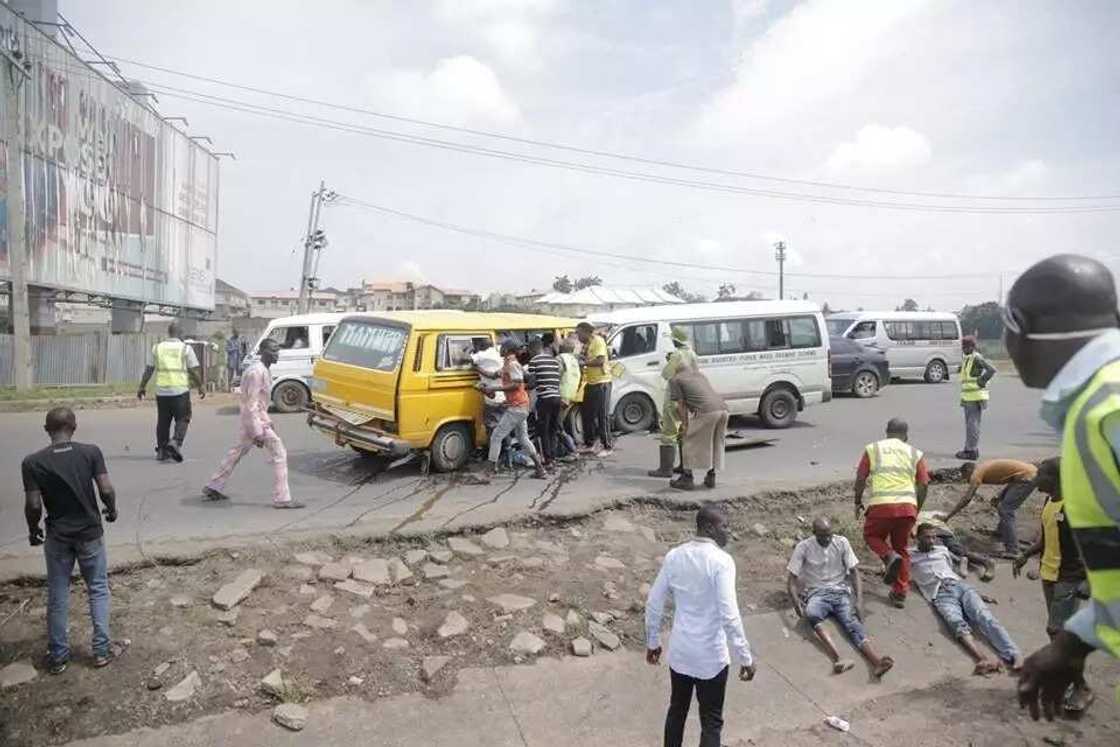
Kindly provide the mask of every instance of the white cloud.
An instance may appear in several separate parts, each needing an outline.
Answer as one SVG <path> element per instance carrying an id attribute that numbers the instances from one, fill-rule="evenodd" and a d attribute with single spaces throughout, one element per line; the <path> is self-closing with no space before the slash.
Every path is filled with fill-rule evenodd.
<path id="1" fill-rule="evenodd" d="M 556 9 L 556 0 L 443 0 L 435 6 L 435 17 L 446 25 L 456 27 L 480 40 L 489 52 L 511 69 L 520 72 L 534 72 L 542 67 L 540 44 L 541 38 L 541 26 Z"/>
<path id="2" fill-rule="evenodd" d="M 744 52 L 736 68 L 734 82 L 717 94 L 701 115 L 695 129 L 697 138 L 709 142 L 733 142 L 776 122 L 814 113 L 818 106 L 855 87 L 881 53 L 881 40 L 893 34 L 898 26 L 926 4 L 927 0 L 865 0 L 856 4 L 845 0 L 813 0 L 795 8 L 776 22 Z"/>
<path id="3" fill-rule="evenodd" d="M 556 0 L 440 0 L 436 5 L 435 12 L 438 17 L 448 22 L 458 22 L 483 19 L 489 20 L 514 15 L 527 15 L 548 13 L 555 9 L 557 4 Z"/>
<path id="4" fill-rule="evenodd" d="M 523 71 L 533 71 L 541 66 L 538 31 L 535 25 L 520 19 L 509 19 L 486 25 L 480 32 L 483 38 L 495 53 L 504 63 L 513 67 L 519 67 Z"/>
<path id="5" fill-rule="evenodd" d="M 1022 190 L 1032 190 L 1043 185 L 1049 173 L 1047 165 L 1042 160 L 1032 159 L 1022 163 L 1003 176 L 1001 180 L 1006 191 L 1015 192 Z"/>
<path id="6" fill-rule="evenodd" d="M 520 109 L 505 90 L 494 71 L 487 65 L 470 56 L 461 55 L 440 60 L 430 72 L 396 70 L 367 78 L 367 90 L 374 103 L 395 113 L 436 120 L 457 125 L 476 123 L 487 123 L 508 126 L 518 124 L 521 119 Z"/>
<path id="7" fill-rule="evenodd" d="M 925 164 L 930 160 L 932 152 L 929 141 L 923 134 L 905 126 L 892 128 L 875 124 L 870 124 L 861 128 L 853 141 L 843 143 L 836 148 L 827 161 L 827 169 L 834 173 L 878 173 L 902 170 Z"/>
<path id="8" fill-rule="evenodd" d="M 403 280 L 424 283 L 428 283 L 428 278 L 420 264 L 415 261 L 403 261 L 398 266 L 398 276 Z"/>

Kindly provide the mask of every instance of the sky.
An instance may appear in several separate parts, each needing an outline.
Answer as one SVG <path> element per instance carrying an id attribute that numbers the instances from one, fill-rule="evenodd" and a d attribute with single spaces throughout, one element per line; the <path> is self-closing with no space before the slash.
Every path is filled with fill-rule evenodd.
<path id="1" fill-rule="evenodd" d="M 556 275 L 599 275 L 608 286 L 659 286 L 672 281 L 711 297 L 722 283 L 776 297 L 774 242 L 788 246 L 786 293 L 840 308 L 894 308 L 906 298 L 943 310 L 995 299 L 1032 262 L 1056 252 L 1077 251 L 1120 269 L 1120 198 L 1088 200 L 988 199 L 1120 195 L 1120 58 L 1114 50 L 1120 4 L 1106 0 L 1077 2 L 913 0 L 658 0 L 436 0 L 393 3 L 368 0 L 157 0 L 60 0 L 60 10 L 103 54 L 119 58 L 123 74 L 158 87 L 160 112 L 188 117 L 190 133 L 212 137 L 215 149 L 237 153 L 221 165 L 219 277 L 250 292 L 296 287 L 311 192 L 323 181 L 343 198 L 323 208 L 322 226 L 330 239 L 318 271 L 324 286 L 351 287 L 363 280 L 412 280 L 488 293 L 548 288 Z M 359 133 L 270 118 L 181 98 L 199 93 L 365 128 Z M 371 111 L 517 138 L 699 167 L 688 169 L 546 147 L 378 117 L 354 110 Z M 272 97 L 141 67 L 134 62 L 352 108 L 343 110 Z M 440 147 L 371 136 L 368 129 L 441 141 Z M 1034 209 L 1016 213 L 956 212 L 945 207 Z M 1115 207 L 1082 213 L 1036 211 L 1070 206 Z"/>

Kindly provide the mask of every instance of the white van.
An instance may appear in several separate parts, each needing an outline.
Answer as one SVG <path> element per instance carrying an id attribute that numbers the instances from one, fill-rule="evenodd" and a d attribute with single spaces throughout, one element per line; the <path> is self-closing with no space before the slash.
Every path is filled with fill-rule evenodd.
<path id="1" fill-rule="evenodd" d="M 267 338 L 274 339 L 280 346 L 278 361 L 271 367 L 273 383 L 272 398 L 273 406 L 280 412 L 301 412 L 310 401 L 309 383 L 314 365 L 320 356 L 330 336 L 340 321 L 348 313 L 316 313 L 274 319 L 270 322 L 246 359 L 242 369 L 256 360 L 261 342 Z"/>
<path id="2" fill-rule="evenodd" d="M 611 405 L 617 427 L 626 432 L 648 430 L 656 425 L 667 384 L 660 374 L 668 353 L 673 350 L 672 329 L 683 329 L 698 356 L 702 369 L 733 415 L 758 415 L 767 428 L 787 428 L 805 406 L 830 400 L 829 337 L 818 304 L 800 301 L 763 301 L 669 305 L 635 308 L 591 316 L 590 322 L 605 329 L 615 370 Z"/>
<path id="3" fill-rule="evenodd" d="M 962 360 L 960 324 L 956 314 L 941 312 L 918 312 L 883 311 L 840 313 L 829 315 L 827 322 L 830 334 L 845 337 L 866 346 L 882 350 L 887 354 L 892 378 L 922 378 L 929 383 L 937 383 L 948 380 L 950 372 L 959 371 Z"/>

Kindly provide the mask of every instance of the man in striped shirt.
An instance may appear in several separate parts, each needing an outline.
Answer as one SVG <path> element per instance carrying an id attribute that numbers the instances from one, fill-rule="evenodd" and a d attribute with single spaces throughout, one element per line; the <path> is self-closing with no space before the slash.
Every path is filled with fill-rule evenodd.
<path id="1" fill-rule="evenodd" d="M 562 405 L 560 391 L 561 369 L 560 363 L 549 348 L 545 347 L 540 337 L 534 337 L 530 342 L 529 348 L 530 358 L 528 368 L 536 395 L 536 420 L 546 469 L 552 469 L 559 458 L 558 443 Z"/>

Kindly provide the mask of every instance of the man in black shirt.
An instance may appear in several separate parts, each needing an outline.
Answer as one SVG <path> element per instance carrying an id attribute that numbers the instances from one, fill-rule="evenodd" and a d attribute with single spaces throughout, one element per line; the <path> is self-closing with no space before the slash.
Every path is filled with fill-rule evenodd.
<path id="1" fill-rule="evenodd" d="M 40 526 L 44 505 L 46 509 L 45 554 L 48 584 L 48 671 L 60 675 L 66 668 L 71 655 L 68 639 L 70 577 L 76 560 L 87 588 L 92 626 L 94 665 L 103 668 L 122 652 L 122 644 L 110 644 L 109 629 L 110 595 L 101 515 L 110 523 L 117 519 L 116 499 L 100 449 L 96 446 L 74 442 L 72 438 L 77 426 L 75 414 L 68 408 L 60 407 L 47 412 L 45 428 L 51 440 L 50 446 L 26 457 L 21 465 L 25 495 L 25 512 L 31 546 L 44 545 L 44 532 Z M 98 494 L 105 510 L 99 513 Z"/>

